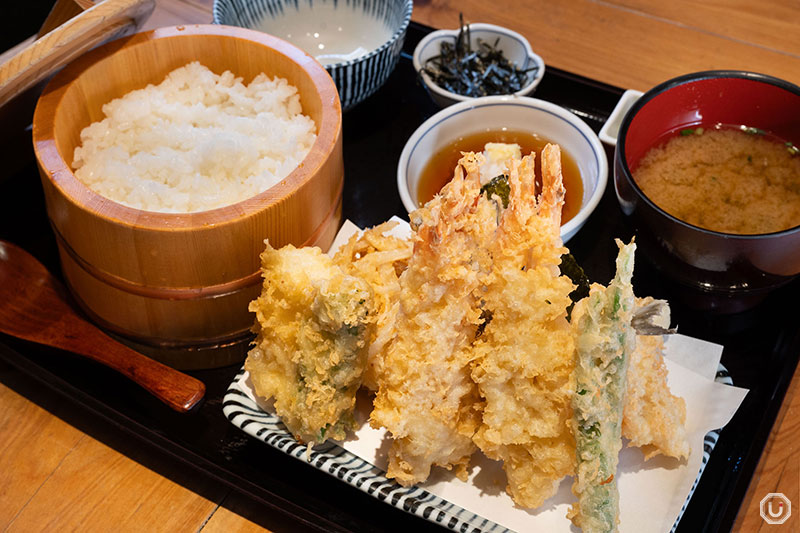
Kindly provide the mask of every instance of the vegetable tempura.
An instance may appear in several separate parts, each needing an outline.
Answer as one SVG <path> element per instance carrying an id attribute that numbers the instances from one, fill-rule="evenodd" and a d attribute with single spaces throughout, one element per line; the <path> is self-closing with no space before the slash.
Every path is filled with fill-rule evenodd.
<path id="1" fill-rule="evenodd" d="M 667 384 L 667 369 L 663 360 L 664 340 L 663 335 L 636 335 L 636 348 L 631 354 L 622 426 L 623 436 L 629 440 L 629 445 L 641 447 L 647 459 L 660 454 L 680 459 L 689 457 L 688 438 L 685 427 L 686 411 L 684 399 L 672 395 Z M 653 298 L 638 298 L 636 304 L 638 309 L 649 305 Z M 670 320 L 667 316 L 667 327 Z"/>
<path id="2" fill-rule="evenodd" d="M 366 339 L 372 299 L 370 286 L 361 279 L 347 275 L 317 248 L 295 248 L 290 245 L 275 251 L 268 243 L 261 257 L 264 280 L 262 293 L 248 308 L 257 315 L 254 330 L 258 335 L 245 363 L 256 392 L 261 397 L 275 399 L 275 411 L 299 442 L 320 443 L 328 438 L 343 439 L 354 424 L 352 413 L 366 363 Z"/>
<path id="3" fill-rule="evenodd" d="M 620 250 L 617 260 L 617 274 L 607 288 L 597 284 L 591 287 L 589 296 L 576 304 L 572 314 L 572 325 L 576 332 L 575 394 L 573 398 L 577 465 L 573 491 L 579 500 L 570 510 L 569 517 L 585 532 L 616 532 L 619 512 L 619 496 L 616 477 L 619 452 L 622 446 L 621 431 L 629 357 L 635 346 L 636 337 L 631 324 L 634 308 L 632 280 L 635 244 L 624 245 L 617 241 Z"/>
<path id="4" fill-rule="evenodd" d="M 453 470 L 464 480 L 472 454 L 479 450 L 504 465 L 507 492 L 518 506 L 535 509 L 553 495 L 564 478 L 574 473 L 573 493 L 578 497 L 568 516 L 585 531 L 616 531 L 618 519 L 617 463 L 623 437 L 643 449 L 646 459 L 658 453 L 682 459 L 689 456 L 683 400 L 670 393 L 663 356 L 663 335 L 672 333 L 667 302 L 633 296 L 632 275 L 635 245 L 619 243 L 616 276 L 607 287 L 592 283 L 560 238 L 564 193 L 559 146 L 549 144 L 542 150 L 541 193 L 536 195 L 535 154 L 523 157 L 518 146 L 494 143 L 482 153 L 463 153 L 452 180 L 428 204 L 411 214 L 411 238 L 392 237 L 393 222 L 382 224 L 351 238 L 331 260 L 317 249 L 271 248 L 268 243 L 262 257 L 264 284 L 262 295 L 252 303 L 258 336 L 245 364 L 258 395 L 275 399 L 276 410 L 296 439 L 310 443 L 343 438 L 354 425 L 352 414 L 356 390 L 363 384 L 374 392 L 370 426 L 386 429 L 389 442 L 387 476 L 406 486 L 426 481 L 434 465 Z"/>
<path id="5" fill-rule="evenodd" d="M 372 390 L 377 390 L 379 377 L 383 372 L 383 360 L 385 351 L 395 332 L 395 321 L 400 308 L 399 297 L 400 289 L 399 276 L 406 269 L 413 247 L 411 241 L 386 234 L 396 226 L 397 222 L 386 222 L 353 236 L 334 256 L 334 261 L 347 273 L 359 277 L 368 283 L 373 290 L 375 299 L 375 323 L 369 338 L 367 366 L 364 374 L 363 385 Z"/>

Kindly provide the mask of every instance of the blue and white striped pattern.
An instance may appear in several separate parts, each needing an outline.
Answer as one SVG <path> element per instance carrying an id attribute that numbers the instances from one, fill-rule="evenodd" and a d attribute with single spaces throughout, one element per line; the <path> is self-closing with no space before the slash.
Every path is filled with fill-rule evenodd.
<path id="1" fill-rule="evenodd" d="M 316 446 L 308 453 L 307 446 L 297 442 L 276 415 L 263 411 L 248 392 L 250 388 L 245 382 L 248 374 L 243 370 L 237 374 L 223 398 L 223 413 L 232 424 L 252 436 L 295 458 L 302 460 L 384 502 L 455 531 L 474 533 L 514 533 L 509 530 L 417 487 L 403 487 L 386 477 L 383 471 L 352 453 L 329 441 L 324 444 Z"/>
<path id="2" fill-rule="evenodd" d="M 712 452 L 718 441 L 721 430 L 714 430 L 705 435 L 704 440 L 704 447 L 701 467 L 677 518 L 669 533 L 674 533 L 677 528 L 682 517 L 700 480 L 706 466 L 710 458 Z M 719 364 L 715 379 L 716 382 L 728 385 L 733 385 L 733 381 L 725 365 Z"/>
<path id="3" fill-rule="evenodd" d="M 250 387 L 246 384 L 247 372 L 242 369 L 233 380 L 223 399 L 223 413 L 232 424 L 248 434 L 293 457 L 305 461 L 322 471 L 332 475 L 374 497 L 395 507 L 456 531 L 474 533 L 513 533 L 512 531 L 417 487 L 403 487 L 385 477 L 385 472 L 350 452 L 331 442 L 316 446 L 308 453 L 307 446 L 297 442 L 276 415 L 263 411 L 250 394 Z M 671 533 L 675 531 L 692 496 L 719 437 L 719 431 L 712 431 L 705 436 L 702 466 L 679 515 L 672 528 Z M 733 385 L 726 368 L 720 364 L 716 378 L 717 382 Z"/>
<path id="4" fill-rule="evenodd" d="M 394 30 L 390 39 L 374 50 L 356 59 L 324 66 L 337 86 L 343 111 L 349 110 L 375 92 L 381 87 L 397 65 L 403 45 L 413 6 L 413 0 L 213 0 L 213 23 L 257 29 L 262 19 L 280 17 L 289 9 L 299 10 L 301 2 L 311 8 L 315 2 L 323 4 L 330 3 L 337 9 L 360 10 Z"/>

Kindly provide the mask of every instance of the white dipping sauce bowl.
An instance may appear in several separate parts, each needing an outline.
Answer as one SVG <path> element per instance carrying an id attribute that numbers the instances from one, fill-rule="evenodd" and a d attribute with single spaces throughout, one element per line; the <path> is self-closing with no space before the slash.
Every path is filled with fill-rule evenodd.
<path id="1" fill-rule="evenodd" d="M 417 192 L 421 175 L 425 167 L 434 155 L 461 137 L 484 131 L 505 129 L 536 134 L 557 144 L 575 160 L 580 173 L 584 191 L 579 212 L 561 228 L 562 241 L 567 242 L 583 226 L 600 201 L 606 187 L 608 176 L 608 164 L 604 149 L 598 137 L 585 122 L 565 109 L 552 103 L 533 98 L 514 96 L 488 96 L 461 102 L 443 109 L 424 122 L 410 137 L 401 154 L 397 170 L 398 191 L 406 210 L 410 213 L 420 207 L 417 203 Z"/>

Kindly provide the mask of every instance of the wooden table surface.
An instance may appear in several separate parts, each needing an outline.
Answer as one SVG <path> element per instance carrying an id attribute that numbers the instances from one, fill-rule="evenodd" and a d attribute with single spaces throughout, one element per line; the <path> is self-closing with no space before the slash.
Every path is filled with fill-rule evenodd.
<path id="1" fill-rule="evenodd" d="M 25 396 L 33 396 L 32 385 L 11 380 L 9 370 L 0 365 L 0 531 L 17 532 L 67 530 L 102 531 L 299 531 L 298 526 L 214 483 L 176 468 L 170 460 L 138 449 L 112 428 L 99 427 L 81 415 L 63 410 L 57 401 L 34 403 Z M 796 0 L 708 0 L 702 3 L 688 0 L 571 0 L 555 2 L 548 0 L 426 0 L 415 2 L 413 20 L 433 27 L 456 28 L 460 10 L 468 22 L 489 22 L 506 26 L 525 35 L 546 64 L 623 88 L 643 90 L 677 75 L 705 69 L 743 69 L 774 75 L 800 85 L 800 3 Z M 800 505 L 800 450 L 795 443 L 800 439 L 800 374 L 796 373 L 736 522 L 735 531 L 795 531 L 799 522 L 794 515 L 782 526 L 767 526 L 759 516 L 759 502 L 769 492 L 782 492 L 796 505 Z M 144 28 L 175 24 L 210 22 L 212 0 L 160 0 Z"/>

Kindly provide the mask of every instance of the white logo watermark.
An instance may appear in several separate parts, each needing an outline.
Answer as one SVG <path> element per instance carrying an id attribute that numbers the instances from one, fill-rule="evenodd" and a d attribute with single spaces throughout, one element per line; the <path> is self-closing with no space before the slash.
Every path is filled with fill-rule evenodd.
<path id="1" fill-rule="evenodd" d="M 769 493 L 760 501 L 760 515 L 767 524 L 776 525 L 785 523 L 791 515 L 791 502 L 783 493 Z"/>

